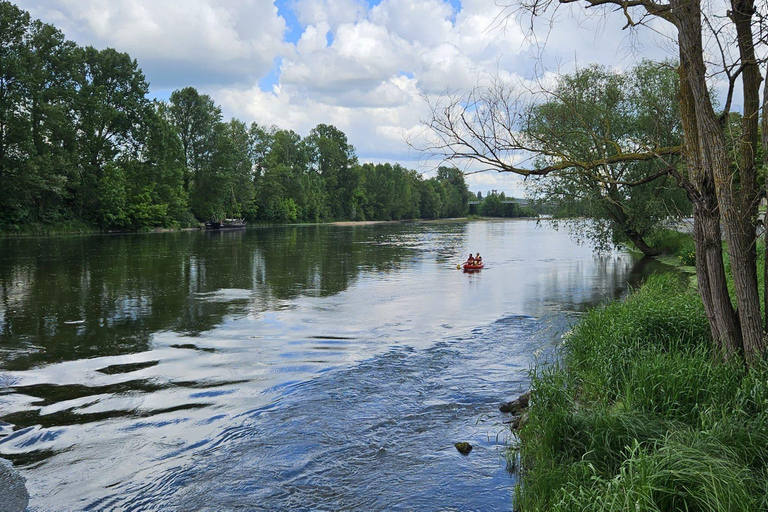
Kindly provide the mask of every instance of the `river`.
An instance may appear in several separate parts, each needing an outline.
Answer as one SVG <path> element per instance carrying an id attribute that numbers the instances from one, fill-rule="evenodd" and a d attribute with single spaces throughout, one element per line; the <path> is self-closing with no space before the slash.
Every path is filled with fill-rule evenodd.
<path id="1" fill-rule="evenodd" d="M 27 479 L 31 510 L 511 510 L 515 476 L 508 471 L 503 447 L 511 438 L 497 405 L 526 390 L 530 365 L 551 353 L 561 334 L 587 307 L 616 298 L 653 269 L 623 251 L 600 257 L 573 241 L 566 232 L 525 220 L 333 226 L 288 226 L 219 233 L 198 232 L 12 239 L 0 240 L 0 455 L 13 461 Z M 469 251 L 481 251 L 487 268 L 467 275 L 455 268 Z M 458 453 L 453 444 L 465 440 L 476 447 L 467 457 Z"/>

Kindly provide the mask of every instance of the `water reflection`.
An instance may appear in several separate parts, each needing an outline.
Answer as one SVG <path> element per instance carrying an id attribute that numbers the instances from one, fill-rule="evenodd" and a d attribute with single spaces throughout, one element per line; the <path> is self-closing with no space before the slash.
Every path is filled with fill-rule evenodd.
<path id="1" fill-rule="evenodd" d="M 3 240 L 0 264 L 0 339 L 5 352 L 0 367 L 20 371 L 41 364 L 92 357 L 125 354 L 148 350 L 151 332 L 172 331 L 194 335 L 214 328 L 226 314 L 267 311 L 299 296 L 329 296 L 347 289 L 361 270 L 385 271 L 394 269 L 403 259 L 413 255 L 413 250 L 405 245 L 386 244 L 387 230 L 372 237 L 371 232 L 318 226 L 308 226 L 219 233 L 176 233 L 157 235 L 104 236 Z"/>
<path id="2" fill-rule="evenodd" d="M 161 495 L 174 495 L 193 479 L 199 488 L 214 473 L 225 482 L 207 495 L 215 503 L 245 504 L 249 498 L 233 482 L 244 481 L 237 467 L 251 467 L 248 483 L 279 501 L 281 475 L 291 475 L 295 494 L 271 505 L 285 509 L 317 475 L 302 472 L 329 470 L 322 485 L 343 485 L 349 493 L 330 493 L 324 506 L 336 509 L 340 501 L 359 503 L 372 478 L 394 478 L 406 459 L 413 474 L 432 474 L 432 484 L 407 489 L 425 501 L 451 498 L 440 485 L 460 477 L 484 499 L 488 509 L 505 508 L 509 497 L 493 502 L 494 489 L 510 487 L 509 477 L 496 475 L 497 457 L 490 451 L 481 459 L 482 474 L 457 476 L 451 450 L 442 453 L 442 439 L 432 439 L 440 455 L 418 452 L 408 434 L 433 432 L 437 424 L 458 434 L 470 424 L 480 437 L 477 415 L 495 408 L 490 403 L 523 385 L 535 346 L 541 346 L 534 333 L 567 326 L 567 316 L 618 296 L 653 269 L 654 263 L 621 253 L 599 258 L 559 233 L 531 222 L 498 222 L 402 224 L 352 227 L 300 226 L 221 233 L 190 232 L 147 235 L 0 240 L 0 454 L 25 467 L 36 507 L 74 509 L 119 507 L 140 498 L 148 510 L 170 508 Z M 362 418 L 401 418 L 376 425 L 375 436 L 410 449 L 408 458 L 382 461 L 367 454 L 370 432 L 350 427 Z M 347 465 L 324 452 L 313 453 L 312 435 L 326 440 L 332 432 L 340 454 L 351 454 Z M 478 274 L 464 274 L 455 268 L 469 250 L 482 252 L 487 268 Z M 252 455 L 271 438 L 272 456 Z M 355 399 L 367 403 L 361 410 L 353 407 Z M 384 496 L 374 506 L 387 508 Z M 190 506 L 203 506 L 187 495 Z M 494 474 L 489 488 L 483 477 Z"/>

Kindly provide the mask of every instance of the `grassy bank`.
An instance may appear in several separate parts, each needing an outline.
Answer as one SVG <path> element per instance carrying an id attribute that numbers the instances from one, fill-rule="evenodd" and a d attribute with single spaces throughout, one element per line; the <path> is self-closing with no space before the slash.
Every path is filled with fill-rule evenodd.
<path id="1" fill-rule="evenodd" d="M 768 510 L 768 369 L 746 373 L 742 365 L 719 363 L 711 347 L 707 323 L 699 297 L 675 275 L 655 276 L 623 302 L 589 312 L 565 339 L 560 361 L 535 369 L 532 381 L 532 406 L 528 422 L 521 431 L 523 478 L 517 493 L 517 509 L 525 511 L 538 510 L 737 511 Z"/>
<path id="2" fill-rule="evenodd" d="M 59 235 L 109 234 L 118 233 L 153 233 L 172 232 L 184 230 L 193 230 L 200 229 L 199 225 L 183 227 L 152 228 L 117 230 L 103 230 L 97 227 L 75 220 L 71 221 L 47 224 L 29 224 L 21 226 L 13 226 L 0 229 L 0 237 L 54 236 Z"/>
<path id="3" fill-rule="evenodd" d="M 31 236 L 50 235 L 98 233 L 98 228 L 77 220 L 70 220 L 53 223 L 36 223 L 5 225 L 0 228 L 0 236 Z"/>

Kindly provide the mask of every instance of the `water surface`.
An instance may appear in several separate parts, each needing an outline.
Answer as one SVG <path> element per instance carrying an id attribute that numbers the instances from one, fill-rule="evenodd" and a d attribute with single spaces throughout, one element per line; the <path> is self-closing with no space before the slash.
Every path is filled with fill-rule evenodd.
<path id="1" fill-rule="evenodd" d="M 507 470 L 502 448 L 509 439 L 497 404 L 526 389 L 527 371 L 538 355 L 549 350 L 576 316 L 587 307 L 619 296 L 651 269 L 625 252 L 599 258 L 567 235 L 531 221 L 490 221 L 353 226 L 295 226 L 222 233 L 202 232 L 0 240 L 0 455 L 15 461 L 28 480 L 34 510 L 510 510 L 514 478 Z M 468 251 L 481 251 L 487 268 L 471 275 L 455 270 Z M 476 448 L 465 458 L 452 447 L 455 441 L 470 441 Z"/>

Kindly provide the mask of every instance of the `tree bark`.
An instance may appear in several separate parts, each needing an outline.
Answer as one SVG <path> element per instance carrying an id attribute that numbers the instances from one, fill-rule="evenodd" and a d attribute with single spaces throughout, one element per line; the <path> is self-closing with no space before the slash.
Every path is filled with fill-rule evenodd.
<path id="1" fill-rule="evenodd" d="M 728 358 L 736 351 L 741 351 L 742 339 L 738 318 L 732 304 L 728 290 L 722 251 L 722 237 L 719 212 L 711 168 L 704 167 L 694 101 L 689 79 L 690 63 L 682 52 L 679 69 L 680 77 L 679 104 L 685 141 L 684 152 L 691 188 L 687 188 L 688 195 L 694 205 L 694 236 L 696 255 L 696 268 L 699 292 L 702 299 L 709 322 L 713 341 L 719 353 Z"/>
<path id="2" fill-rule="evenodd" d="M 604 210 L 613 221 L 619 226 L 626 237 L 646 256 L 658 256 L 661 252 L 648 245 L 642 236 L 634 230 L 629 227 L 629 217 L 622 206 L 615 193 L 609 191 L 607 195 L 610 199 L 610 203 L 604 207 Z"/>
<path id="3" fill-rule="evenodd" d="M 764 286 L 764 300 L 765 312 L 764 329 L 768 331 L 768 211 L 763 218 L 764 242 Z M 764 82 L 763 99 L 762 132 L 763 163 L 764 168 L 768 169 L 768 80 Z M 768 174 L 766 174 L 765 183 L 768 192 Z"/>
<path id="4" fill-rule="evenodd" d="M 739 143 L 738 154 L 739 187 L 735 194 L 738 223 L 734 228 L 739 244 L 738 248 L 739 262 L 746 272 L 741 272 L 733 265 L 740 319 L 742 323 L 744 351 L 748 364 L 761 359 L 765 351 L 759 295 L 757 283 L 756 252 L 756 224 L 759 195 L 756 164 L 760 100 L 760 84 L 762 79 L 755 55 L 752 20 L 755 13 L 754 0 L 731 0 L 733 10 L 731 16 L 736 28 L 738 44 L 742 66 L 742 85 L 744 101 L 744 110 L 742 118 L 742 132 Z M 733 179 L 728 179 L 729 188 L 734 189 Z M 744 305 L 738 298 L 740 294 L 744 296 Z"/>
<path id="5" fill-rule="evenodd" d="M 650 246 L 646 243 L 642 236 L 630 229 L 624 228 L 623 231 L 624 233 L 642 253 L 646 256 L 657 256 L 661 254 L 661 251 Z"/>
<path id="6" fill-rule="evenodd" d="M 677 24 L 680 56 L 687 61 L 687 76 L 694 105 L 703 168 L 712 171 L 719 210 L 723 221 L 734 280 L 734 285 L 738 308 L 738 315 L 741 331 L 741 339 L 723 339 L 725 353 L 729 355 L 739 352 L 743 347 L 748 364 L 753 362 L 758 354 L 762 353 L 762 329 L 754 254 L 755 226 L 749 205 L 754 202 L 750 183 L 754 180 L 749 174 L 749 168 L 743 169 L 740 181 L 734 174 L 725 142 L 724 130 L 714 112 L 706 81 L 706 69 L 703 58 L 700 0 L 672 0 L 673 11 Z M 747 185 L 743 190 L 737 182 Z"/>

